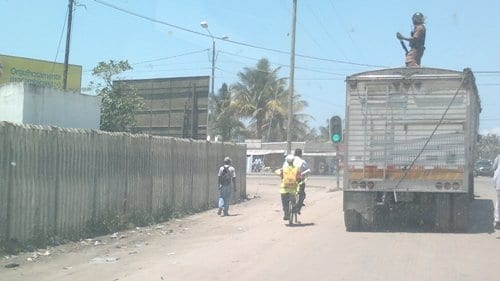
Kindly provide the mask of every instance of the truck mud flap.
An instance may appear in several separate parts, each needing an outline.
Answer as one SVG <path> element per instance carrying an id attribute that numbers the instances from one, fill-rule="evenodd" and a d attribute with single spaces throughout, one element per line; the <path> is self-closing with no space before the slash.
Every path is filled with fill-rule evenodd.
<path id="1" fill-rule="evenodd" d="M 468 194 L 452 194 L 452 205 L 451 203 L 452 210 L 452 230 L 456 232 L 467 232 L 469 224 L 469 210 L 470 202 Z"/>
<path id="2" fill-rule="evenodd" d="M 446 193 L 441 194 L 435 194 L 435 226 L 435 231 L 445 232 L 449 231 L 451 228 L 451 195 Z"/>

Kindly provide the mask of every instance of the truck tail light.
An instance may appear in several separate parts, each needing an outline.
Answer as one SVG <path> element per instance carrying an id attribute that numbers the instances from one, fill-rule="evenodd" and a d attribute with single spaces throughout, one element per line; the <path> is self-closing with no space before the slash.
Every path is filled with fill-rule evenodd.
<path id="1" fill-rule="evenodd" d="M 449 190 L 451 187 L 451 183 L 449 182 L 445 182 L 444 185 L 444 189 Z"/>

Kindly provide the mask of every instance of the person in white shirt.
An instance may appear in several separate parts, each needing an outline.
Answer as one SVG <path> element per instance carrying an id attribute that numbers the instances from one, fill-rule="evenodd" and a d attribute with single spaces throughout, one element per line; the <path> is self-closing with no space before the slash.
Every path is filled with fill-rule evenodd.
<path id="1" fill-rule="evenodd" d="M 294 152 L 294 156 L 293 165 L 295 167 L 299 167 L 300 174 L 302 179 L 299 185 L 299 197 L 297 205 L 297 211 L 300 215 L 300 211 L 303 205 L 304 207 L 304 201 L 306 196 L 305 189 L 305 182 L 308 176 L 310 175 L 311 171 L 307 162 L 303 159 L 302 158 L 302 151 L 300 148 L 296 148 Z M 287 165 L 286 161 L 283 166 Z"/>
<path id="2" fill-rule="evenodd" d="M 500 201 L 500 153 L 495 159 L 493 165 L 494 174 L 493 178 L 494 184 L 496 191 L 496 200 L 494 212 L 495 228 L 496 229 L 500 229 L 500 205 L 499 207 Z"/>
<path id="3" fill-rule="evenodd" d="M 218 215 L 227 216 L 229 215 L 228 211 L 229 207 L 229 204 L 232 192 L 236 192 L 236 183 L 235 179 L 236 177 L 235 168 L 229 164 L 231 164 L 231 159 L 228 157 L 224 157 L 224 165 L 219 168 L 218 174 L 218 178 L 220 197 L 223 201 L 222 202 L 223 204 L 219 208 L 217 213 Z"/>

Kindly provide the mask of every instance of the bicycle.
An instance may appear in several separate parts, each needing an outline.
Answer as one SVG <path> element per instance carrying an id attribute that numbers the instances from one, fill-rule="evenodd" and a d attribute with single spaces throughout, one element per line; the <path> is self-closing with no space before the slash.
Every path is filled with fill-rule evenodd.
<path id="1" fill-rule="evenodd" d="M 288 194 L 289 199 L 288 204 L 288 215 L 289 213 L 288 219 L 289 225 L 299 224 L 302 222 L 298 221 L 298 212 L 296 206 L 298 202 L 298 192 L 294 193 L 296 194 Z"/>

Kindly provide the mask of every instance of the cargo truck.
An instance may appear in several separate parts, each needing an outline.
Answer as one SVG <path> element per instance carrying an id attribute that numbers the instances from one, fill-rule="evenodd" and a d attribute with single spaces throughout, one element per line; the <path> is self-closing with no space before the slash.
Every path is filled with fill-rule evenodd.
<path id="1" fill-rule="evenodd" d="M 470 201 L 474 198 L 473 176 L 474 159 L 481 107 L 474 76 L 471 70 L 457 71 L 420 67 L 407 67 L 369 71 L 348 76 L 346 80 L 346 109 L 344 139 L 344 171 L 343 206 L 346 231 L 372 230 L 389 223 L 392 217 L 410 220 L 418 226 L 429 226 L 438 231 L 467 231 Z"/>

